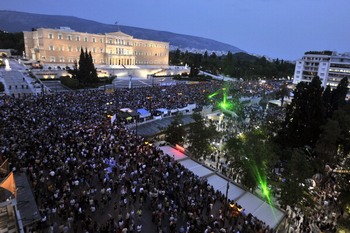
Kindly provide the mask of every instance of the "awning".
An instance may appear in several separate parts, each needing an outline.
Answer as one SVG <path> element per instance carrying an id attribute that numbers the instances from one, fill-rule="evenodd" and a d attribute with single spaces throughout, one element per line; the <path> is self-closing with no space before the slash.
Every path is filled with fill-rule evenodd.
<path id="1" fill-rule="evenodd" d="M 158 111 L 162 113 L 163 114 L 168 114 L 168 110 L 164 108 L 159 108 L 155 110 Z"/>
<path id="2" fill-rule="evenodd" d="M 137 111 L 140 115 L 140 118 L 144 118 L 152 116 L 151 115 L 151 113 L 145 109 L 143 108 L 139 108 L 141 109 L 137 109 Z"/>

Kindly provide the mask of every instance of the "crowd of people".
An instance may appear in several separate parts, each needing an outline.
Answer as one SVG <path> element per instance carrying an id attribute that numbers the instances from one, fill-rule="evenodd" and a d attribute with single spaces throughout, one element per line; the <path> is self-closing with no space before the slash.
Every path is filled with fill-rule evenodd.
<path id="1" fill-rule="evenodd" d="M 12 170 L 27 173 L 41 216 L 41 220 L 29 228 L 28 232 L 184 232 L 274 232 L 268 226 L 251 215 L 244 212 L 244 207 L 239 208 L 243 211 L 238 215 L 228 205 L 230 201 L 225 199 L 224 195 L 215 191 L 208 183 L 183 167 L 156 147 L 146 142 L 144 138 L 127 129 L 123 122 L 116 120 L 112 126 L 107 114 L 123 107 L 135 108 L 148 107 L 151 100 L 151 108 L 172 108 L 189 103 L 206 104 L 208 94 L 222 87 L 220 83 L 213 82 L 209 84 L 181 85 L 165 87 L 151 87 L 119 90 L 109 94 L 102 91 L 87 91 L 45 94 L 20 98 L 2 96 L 0 108 L 0 152 L 3 159 L 9 159 Z"/>

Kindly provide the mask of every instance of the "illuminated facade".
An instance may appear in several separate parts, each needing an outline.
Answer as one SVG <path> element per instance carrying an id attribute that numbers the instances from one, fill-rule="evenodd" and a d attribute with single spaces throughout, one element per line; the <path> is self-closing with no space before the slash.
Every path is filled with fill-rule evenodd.
<path id="1" fill-rule="evenodd" d="M 24 37 L 25 51 L 27 58 L 44 63 L 70 65 L 79 60 L 81 48 L 91 52 L 93 59 L 95 65 L 120 65 L 124 66 L 139 65 L 168 65 L 169 57 L 169 43 L 156 41 L 137 39 L 120 31 L 111 33 L 99 34 L 95 34 L 78 32 L 66 27 L 62 27 L 58 29 L 39 28 L 34 31 L 24 31 Z"/>
<path id="2" fill-rule="evenodd" d="M 316 51 L 311 52 L 306 52 L 303 57 L 303 58 L 297 61 L 295 69 L 293 83 L 296 84 L 300 82 L 310 82 L 314 76 L 318 76 L 320 79 L 324 88 L 329 84 L 331 88 L 335 88 L 341 80 L 346 76 L 350 82 L 350 54 L 337 54 L 336 52 L 328 51 L 322 51 L 320 52 Z"/>

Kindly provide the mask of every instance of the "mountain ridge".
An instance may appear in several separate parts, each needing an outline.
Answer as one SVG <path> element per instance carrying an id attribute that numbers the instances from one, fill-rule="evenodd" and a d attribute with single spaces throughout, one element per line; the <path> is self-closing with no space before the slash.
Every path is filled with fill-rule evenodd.
<path id="1" fill-rule="evenodd" d="M 75 31 L 93 33 L 101 33 L 116 32 L 116 25 L 102 23 L 87 19 L 83 19 L 75 16 L 53 15 L 40 14 L 5 10 L 0 10 L 0 30 L 11 32 L 15 32 L 30 31 L 34 28 L 44 27 L 45 28 L 50 28 L 69 27 Z M 195 36 L 175 33 L 167 31 L 162 31 L 123 25 L 118 25 L 119 29 L 124 33 L 128 34 L 138 39 L 153 40 L 169 42 L 172 50 L 178 48 L 183 51 L 187 50 L 194 52 L 203 52 L 205 51 L 225 54 L 229 51 L 233 53 L 244 52 L 244 50 L 229 44 L 206 38 Z"/>

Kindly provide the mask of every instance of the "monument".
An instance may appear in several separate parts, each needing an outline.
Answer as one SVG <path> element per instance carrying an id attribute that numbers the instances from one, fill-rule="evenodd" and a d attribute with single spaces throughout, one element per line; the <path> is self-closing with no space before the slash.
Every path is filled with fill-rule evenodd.
<path id="1" fill-rule="evenodd" d="M 10 67 L 8 59 L 5 59 L 5 71 L 11 71 L 11 67 Z"/>

